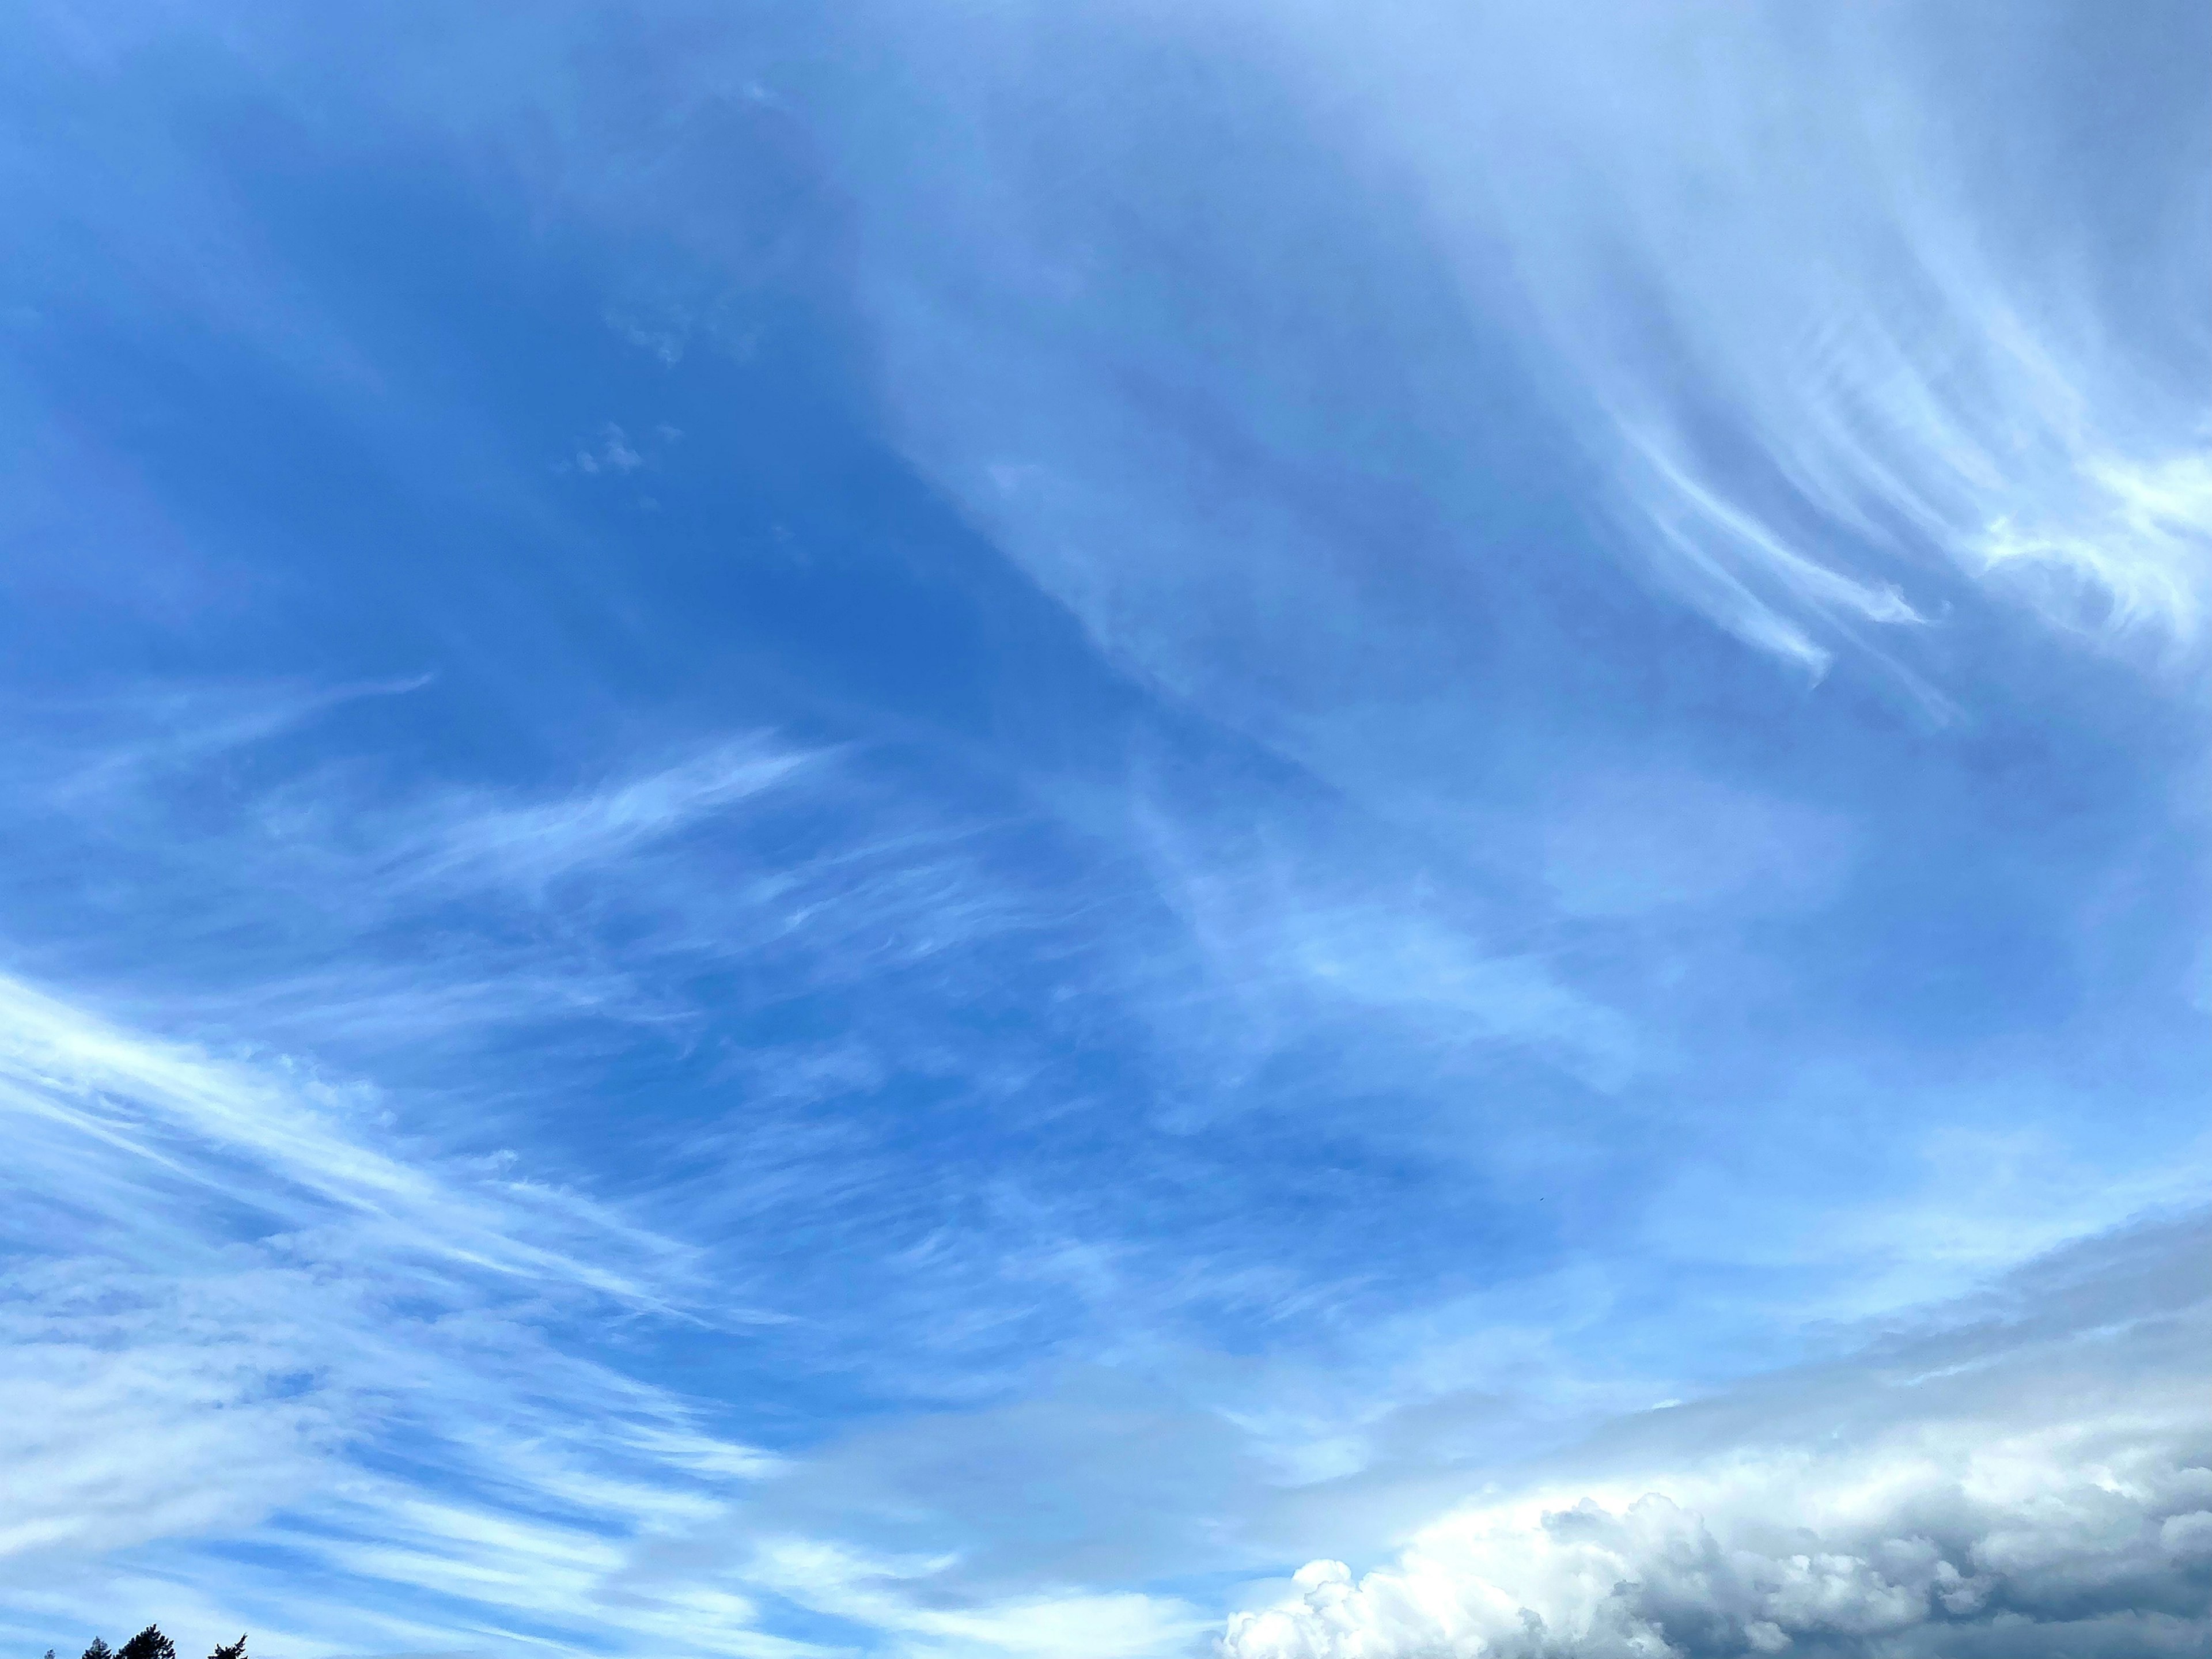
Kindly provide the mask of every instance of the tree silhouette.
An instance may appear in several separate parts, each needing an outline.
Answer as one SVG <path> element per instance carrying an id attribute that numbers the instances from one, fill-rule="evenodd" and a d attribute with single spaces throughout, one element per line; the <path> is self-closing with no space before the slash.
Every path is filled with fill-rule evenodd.
<path id="1" fill-rule="evenodd" d="M 152 1624 L 129 1639 L 119 1650 L 112 1649 L 103 1639 L 95 1638 L 82 1656 L 82 1659 L 178 1659 L 174 1642 Z M 246 1636 L 243 1634 L 234 1643 L 216 1645 L 209 1659 L 246 1659 Z M 48 1649 L 43 1659 L 56 1659 L 54 1650 Z"/>

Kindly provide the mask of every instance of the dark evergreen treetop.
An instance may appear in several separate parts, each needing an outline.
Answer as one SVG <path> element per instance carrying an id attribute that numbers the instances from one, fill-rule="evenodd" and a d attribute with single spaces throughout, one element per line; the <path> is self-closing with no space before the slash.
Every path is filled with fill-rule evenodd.
<path id="1" fill-rule="evenodd" d="M 82 1659 L 177 1659 L 176 1644 L 155 1625 L 150 1625 L 130 1638 L 119 1650 L 112 1649 L 103 1639 L 95 1638 L 82 1656 Z M 210 1659 L 246 1659 L 246 1636 L 243 1634 L 234 1643 L 216 1645 Z M 49 1649 L 43 1659 L 55 1659 L 54 1650 Z"/>

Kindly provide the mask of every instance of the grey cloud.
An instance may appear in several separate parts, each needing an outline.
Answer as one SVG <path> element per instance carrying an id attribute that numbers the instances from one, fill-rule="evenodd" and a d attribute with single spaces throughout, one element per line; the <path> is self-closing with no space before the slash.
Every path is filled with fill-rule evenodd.
<path id="1" fill-rule="evenodd" d="M 1394 1560 L 1359 1579 L 1333 1560 L 1310 1564 L 1284 1604 L 1236 1617 L 1221 1643 L 1225 1659 L 1693 1659 L 1782 1651 L 1824 1656 L 2203 1654 L 2212 1639 L 2212 1310 L 2202 1266 L 2212 1229 L 2203 1216 L 2075 1247 L 2042 1262 L 1940 1328 L 1873 1342 L 1850 1360 L 1771 1377 L 1696 1406 L 1645 1413 L 1422 1528 Z"/>

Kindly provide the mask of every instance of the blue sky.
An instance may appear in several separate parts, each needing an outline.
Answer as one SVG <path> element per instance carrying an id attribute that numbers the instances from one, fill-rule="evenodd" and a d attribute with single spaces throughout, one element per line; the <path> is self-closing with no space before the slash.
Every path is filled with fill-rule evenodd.
<path id="1" fill-rule="evenodd" d="M 253 1631 L 256 1653 L 1068 1659 L 2202 1652 L 2212 1529 L 2205 1231 L 2212 1182 L 2207 635 L 2212 635 L 2212 29 L 2186 4 L 971 5 L 289 8 L 18 6 L 0 76 L 0 1106 L 7 1123 L 0 1630 L 32 1653 L 161 1621 L 187 1644 Z"/>

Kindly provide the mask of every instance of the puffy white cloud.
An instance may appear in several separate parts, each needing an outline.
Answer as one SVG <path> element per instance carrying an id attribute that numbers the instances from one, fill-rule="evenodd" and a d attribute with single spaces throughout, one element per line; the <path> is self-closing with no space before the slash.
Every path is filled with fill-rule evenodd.
<path id="1" fill-rule="evenodd" d="M 2201 1652 L 2212 1634 L 2212 1394 L 2202 1386 L 2209 1352 L 2198 1227 L 2167 1231 L 2095 1261 L 2087 1296 L 2056 1269 L 2023 1287 L 2025 1314 L 1872 1350 L 1852 1362 L 1774 1379 L 1729 1399 L 1646 1413 L 1516 1492 L 1495 1492 L 1421 1529 L 1393 1562 L 1360 1578 L 1328 1559 L 1304 1567 L 1288 1601 L 1232 1620 L 1221 1647 L 1228 1659 L 1696 1659 L 1753 1653 L 1943 1655 Z M 2106 1319 L 2092 1312 L 2100 1297 L 2122 1305 Z"/>

